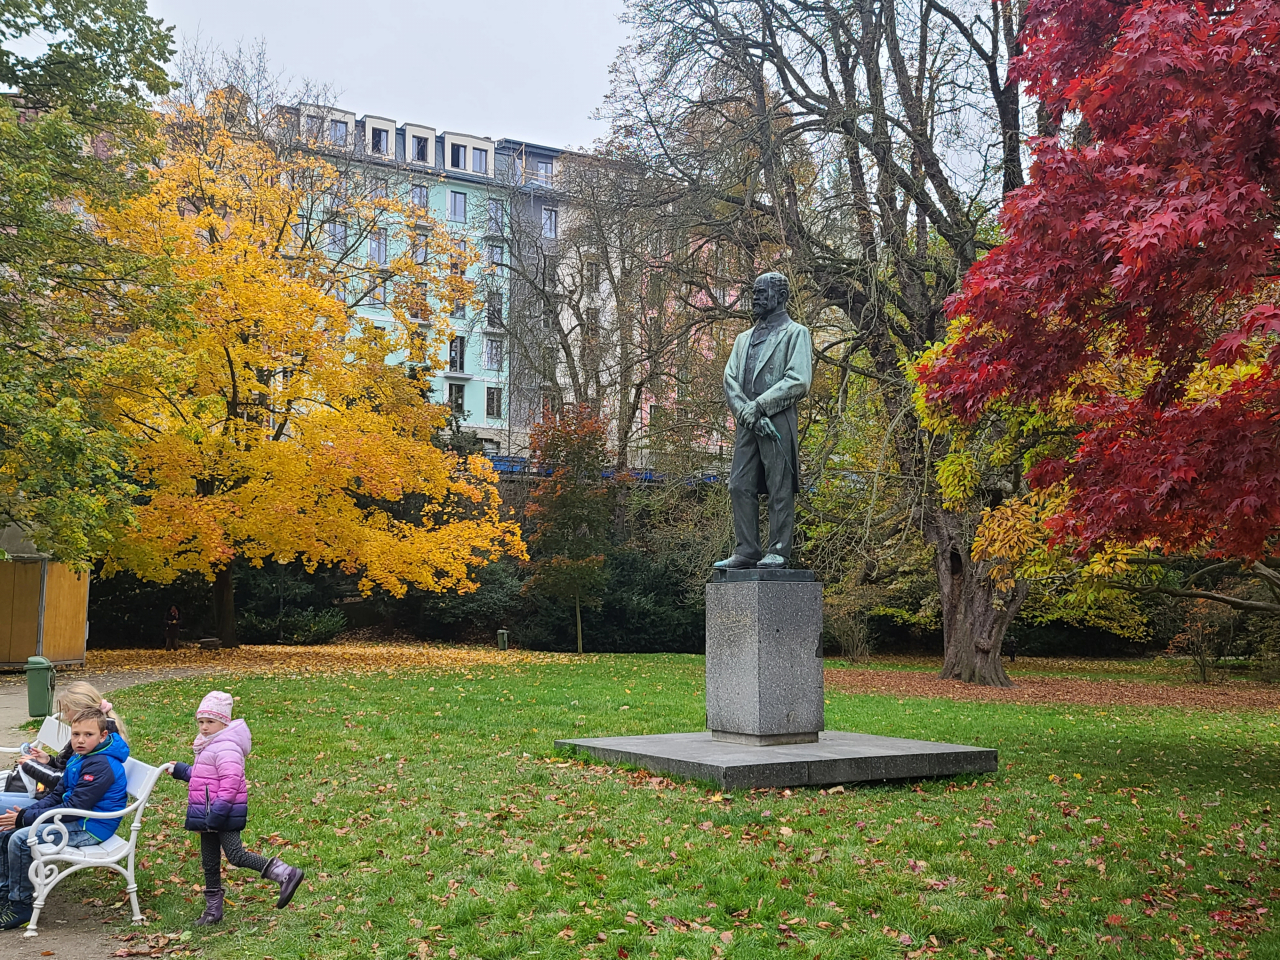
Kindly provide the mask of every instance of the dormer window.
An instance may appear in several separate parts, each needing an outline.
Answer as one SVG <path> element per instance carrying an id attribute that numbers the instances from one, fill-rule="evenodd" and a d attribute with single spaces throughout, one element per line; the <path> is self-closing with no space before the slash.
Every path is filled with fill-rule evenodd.
<path id="1" fill-rule="evenodd" d="M 479 148 L 472 148 L 472 170 L 474 173 L 488 175 L 488 150 Z"/>
<path id="2" fill-rule="evenodd" d="M 371 151 L 375 154 L 385 155 L 388 153 L 389 135 L 389 131 L 374 127 L 371 132 Z"/>
<path id="3" fill-rule="evenodd" d="M 339 120 L 331 120 L 329 127 L 329 140 L 332 145 L 337 146 L 346 146 L 348 133 L 348 122 Z"/>
<path id="4" fill-rule="evenodd" d="M 467 170 L 467 146 L 460 144 L 451 144 L 450 157 L 450 165 L 452 169 Z"/>
<path id="5" fill-rule="evenodd" d="M 428 163 L 433 163 L 434 160 L 431 140 L 425 137 L 415 136 L 412 138 L 413 150 L 413 160 L 417 162 Z"/>

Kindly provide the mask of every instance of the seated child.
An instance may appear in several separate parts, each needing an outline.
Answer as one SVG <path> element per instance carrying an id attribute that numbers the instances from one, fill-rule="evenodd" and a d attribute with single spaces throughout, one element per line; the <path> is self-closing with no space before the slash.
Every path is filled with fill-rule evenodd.
<path id="1" fill-rule="evenodd" d="M 65 807 L 107 813 L 123 810 L 127 805 L 126 777 L 123 764 L 129 755 L 129 748 L 119 734 L 108 732 L 108 719 L 100 709 L 84 709 L 71 718 L 71 739 L 72 755 L 60 780 L 47 796 L 24 809 L 12 808 L 0 817 L 0 929 L 12 929 L 29 922 L 33 911 L 34 889 L 28 874 L 32 861 L 28 840 L 32 824 L 48 810 Z M 115 834 L 122 818 L 93 819 L 67 816 L 63 821 L 67 829 L 67 846 L 78 847 L 99 843 Z M 41 842 L 60 842 L 63 833 L 51 820 L 41 825 Z"/>

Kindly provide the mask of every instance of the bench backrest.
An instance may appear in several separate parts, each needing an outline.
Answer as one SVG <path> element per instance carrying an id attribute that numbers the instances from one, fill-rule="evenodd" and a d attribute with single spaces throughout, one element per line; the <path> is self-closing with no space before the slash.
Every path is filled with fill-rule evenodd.
<path id="1" fill-rule="evenodd" d="M 136 799 L 143 799 L 148 797 L 161 771 L 157 768 L 149 765 L 131 757 L 125 760 L 124 764 L 128 794 Z"/>
<path id="2" fill-rule="evenodd" d="M 70 740 L 70 727 L 62 722 L 55 716 L 50 716 L 45 718 L 33 742 L 41 743 L 50 748 L 55 752 L 61 751 Z"/>

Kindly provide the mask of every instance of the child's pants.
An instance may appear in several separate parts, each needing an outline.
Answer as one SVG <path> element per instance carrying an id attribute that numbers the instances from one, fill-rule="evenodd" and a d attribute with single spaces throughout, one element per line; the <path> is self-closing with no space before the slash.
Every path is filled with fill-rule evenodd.
<path id="1" fill-rule="evenodd" d="M 28 838 L 32 827 L 24 827 L 14 831 L 0 834 L 0 901 L 6 900 L 30 904 L 34 897 L 34 888 L 28 875 L 32 862 Z M 78 847 L 100 843 L 99 839 L 82 829 L 68 828 L 67 847 Z M 43 842 L 60 842 L 62 832 L 49 823 L 41 825 Z"/>
<path id="2" fill-rule="evenodd" d="M 221 889 L 221 852 L 225 851 L 228 862 L 233 866 L 255 870 L 261 874 L 267 869 L 268 859 L 243 848 L 239 831 L 223 831 L 200 833 L 202 866 L 204 871 L 206 888 L 212 890 Z"/>

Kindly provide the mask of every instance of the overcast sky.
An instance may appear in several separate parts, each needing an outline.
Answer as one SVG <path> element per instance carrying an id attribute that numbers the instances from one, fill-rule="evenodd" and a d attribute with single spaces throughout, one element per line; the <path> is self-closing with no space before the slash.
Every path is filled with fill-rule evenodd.
<path id="1" fill-rule="evenodd" d="M 608 90 L 608 68 L 627 33 L 617 20 L 624 0 L 346 0 L 149 0 L 150 13 L 177 27 L 178 40 L 195 36 L 223 47 L 263 39 L 273 63 L 288 76 L 332 85 L 337 104 L 361 116 L 372 114 L 453 131 L 496 138 L 509 137 L 560 147 L 586 146 L 607 130 L 590 116 Z"/>

